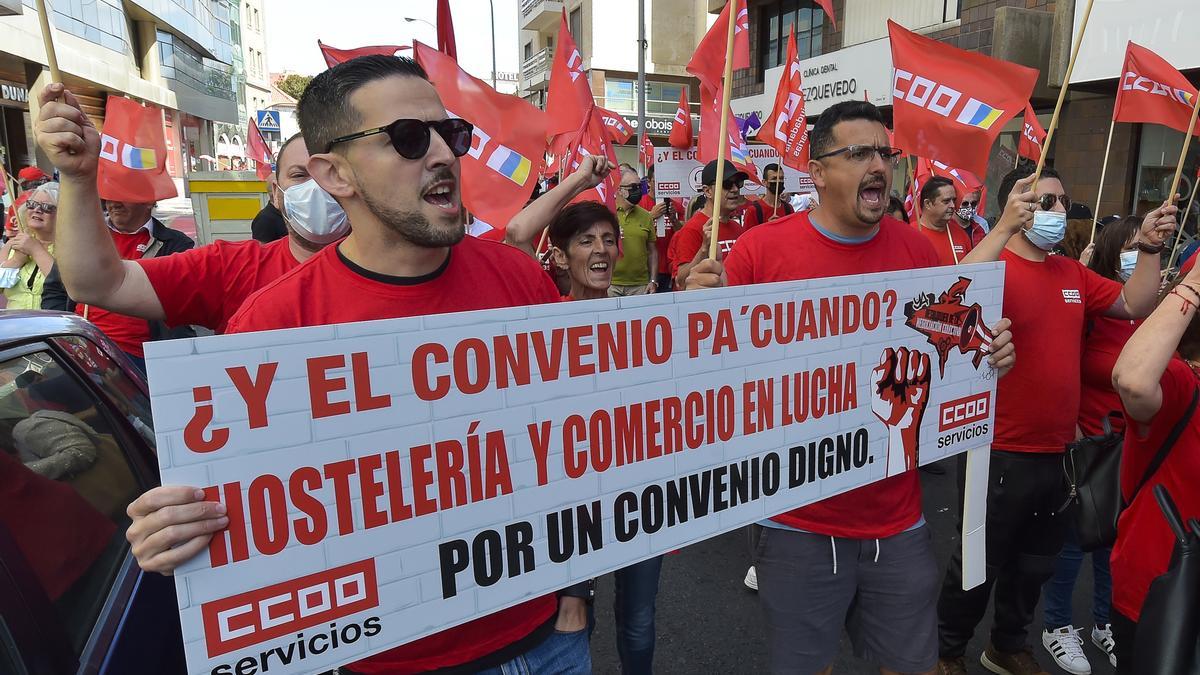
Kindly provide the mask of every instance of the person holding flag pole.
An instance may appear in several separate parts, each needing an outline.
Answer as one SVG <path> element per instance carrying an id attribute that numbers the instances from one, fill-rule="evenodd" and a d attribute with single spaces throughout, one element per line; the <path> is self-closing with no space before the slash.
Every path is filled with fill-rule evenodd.
<path id="1" fill-rule="evenodd" d="M 1182 176 L 1182 172 L 1196 125 L 1197 116 L 1200 112 L 1200 95 L 1193 95 L 1195 102 L 1192 109 L 1190 125 L 1184 141 L 1170 190 L 1168 194 L 1171 201 L 1178 201 L 1180 197 L 1177 192 Z M 1179 246 L 1183 233 L 1181 228 L 1176 235 L 1168 263 L 1168 270 L 1174 267 Z M 1183 223 L 1186 223 L 1187 212 L 1185 212 Z M 1193 200 L 1196 192 L 1194 187 L 1192 198 Z M 1189 211 L 1192 206 L 1189 202 Z"/>
<path id="2" fill-rule="evenodd" d="M 740 11 L 735 15 L 729 8 L 735 7 L 739 9 L 745 6 L 744 2 L 737 0 L 729 0 L 726 5 L 727 27 L 724 68 L 721 85 L 719 114 L 720 118 L 715 172 L 716 176 L 724 176 L 728 138 L 729 111 L 732 89 L 732 72 L 733 68 L 735 28 L 741 17 Z M 725 190 L 713 189 L 712 210 L 718 219 L 722 213 L 721 203 Z M 718 237 L 712 235 L 709 239 L 708 258 L 715 260 L 718 255 Z"/>

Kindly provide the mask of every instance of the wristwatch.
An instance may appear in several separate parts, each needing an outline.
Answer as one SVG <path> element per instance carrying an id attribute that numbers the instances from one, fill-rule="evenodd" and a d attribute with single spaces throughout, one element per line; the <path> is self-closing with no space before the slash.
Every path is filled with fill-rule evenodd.
<path id="1" fill-rule="evenodd" d="M 1137 249 L 1142 252 L 1150 254 L 1159 254 L 1164 250 L 1165 246 L 1164 244 L 1153 245 L 1140 241 L 1139 240 L 1136 244 Z"/>

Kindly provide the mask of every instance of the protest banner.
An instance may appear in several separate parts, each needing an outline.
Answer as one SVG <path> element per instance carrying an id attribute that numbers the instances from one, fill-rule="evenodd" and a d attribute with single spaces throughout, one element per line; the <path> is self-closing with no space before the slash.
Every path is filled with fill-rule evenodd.
<path id="1" fill-rule="evenodd" d="M 651 557 L 966 450 L 985 461 L 992 437 L 995 377 L 985 358 L 1003 299 L 1002 262 L 635 297 L 147 343 L 147 362 L 163 484 L 199 486 L 229 508 L 230 526 L 175 574 L 189 673 L 320 672 Z M 982 500 L 969 497 L 965 567 L 982 579 Z"/>
<path id="2" fill-rule="evenodd" d="M 682 150 L 667 146 L 657 146 L 655 150 L 655 196 L 660 199 L 666 197 L 693 197 L 700 193 L 702 165 L 696 148 Z M 762 177 L 766 165 L 775 163 L 784 169 L 784 190 L 789 193 L 816 193 L 809 174 L 782 165 L 780 154 L 772 147 L 765 145 L 748 145 L 748 155 Z M 748 180 L 742 189 L 743 194 L 765 195 L 765 186 Z"/>

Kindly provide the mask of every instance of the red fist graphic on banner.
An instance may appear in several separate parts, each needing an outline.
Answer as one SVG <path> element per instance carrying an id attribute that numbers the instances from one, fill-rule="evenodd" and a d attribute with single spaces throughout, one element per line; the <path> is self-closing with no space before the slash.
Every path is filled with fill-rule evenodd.
<path id="1" fill-rule="evenodd" d="M 928 405 L 931 381 L 930 357 L 924 353 L 903 347 L 896 349 L 885 348 L 879 364 L 872 372 L 875 388 L 872 404 L 872 412 L 888 427 L 889 435 L 887 461 L 887 476 L 893 476 L 917 468 L 920 428 L 924 413 Z"/>

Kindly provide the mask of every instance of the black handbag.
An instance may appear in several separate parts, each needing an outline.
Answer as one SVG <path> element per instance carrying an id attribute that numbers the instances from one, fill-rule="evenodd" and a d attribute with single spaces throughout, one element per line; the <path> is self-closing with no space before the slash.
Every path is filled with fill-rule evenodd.
<path id="1" fill-rule="evenodd" d="M 1195 675 L 1200 672 L 1200 523 L 1193 517 L 1185 525 L 1165 485 L 1157 484 L 1152 490 L 1175 538 L 1173 553 L 1167 571 L 1152 582 L 1142 608 L 1134 642 L 1134 660 L 1137 672 L 1154 673 L 1158 675 Z"/>
<path id="2" fill-rule="evenodd" d="M 1177 440 L 1186 428 L 1200 400 L 1200 388 L 1196 388 L 1188 408 L 1169 434 L 1146 469 L 1127 502 L 1123 498 L 1120 487 L 1120 469 L 1123 434 L 1112 433 L 1110 419 L 1115 413 L 1111 413 L 1102 420 L 1104 435 L 1084 437 L 1068 445 L 1063 460 L 1069 487 L 1067 502 L 1062 510 L 1070 506 L 1075 512 L 1080 548 L 1088 552 L 1111 547 L 1116 542 L 1118 518 L 1166 459 Z"/>

